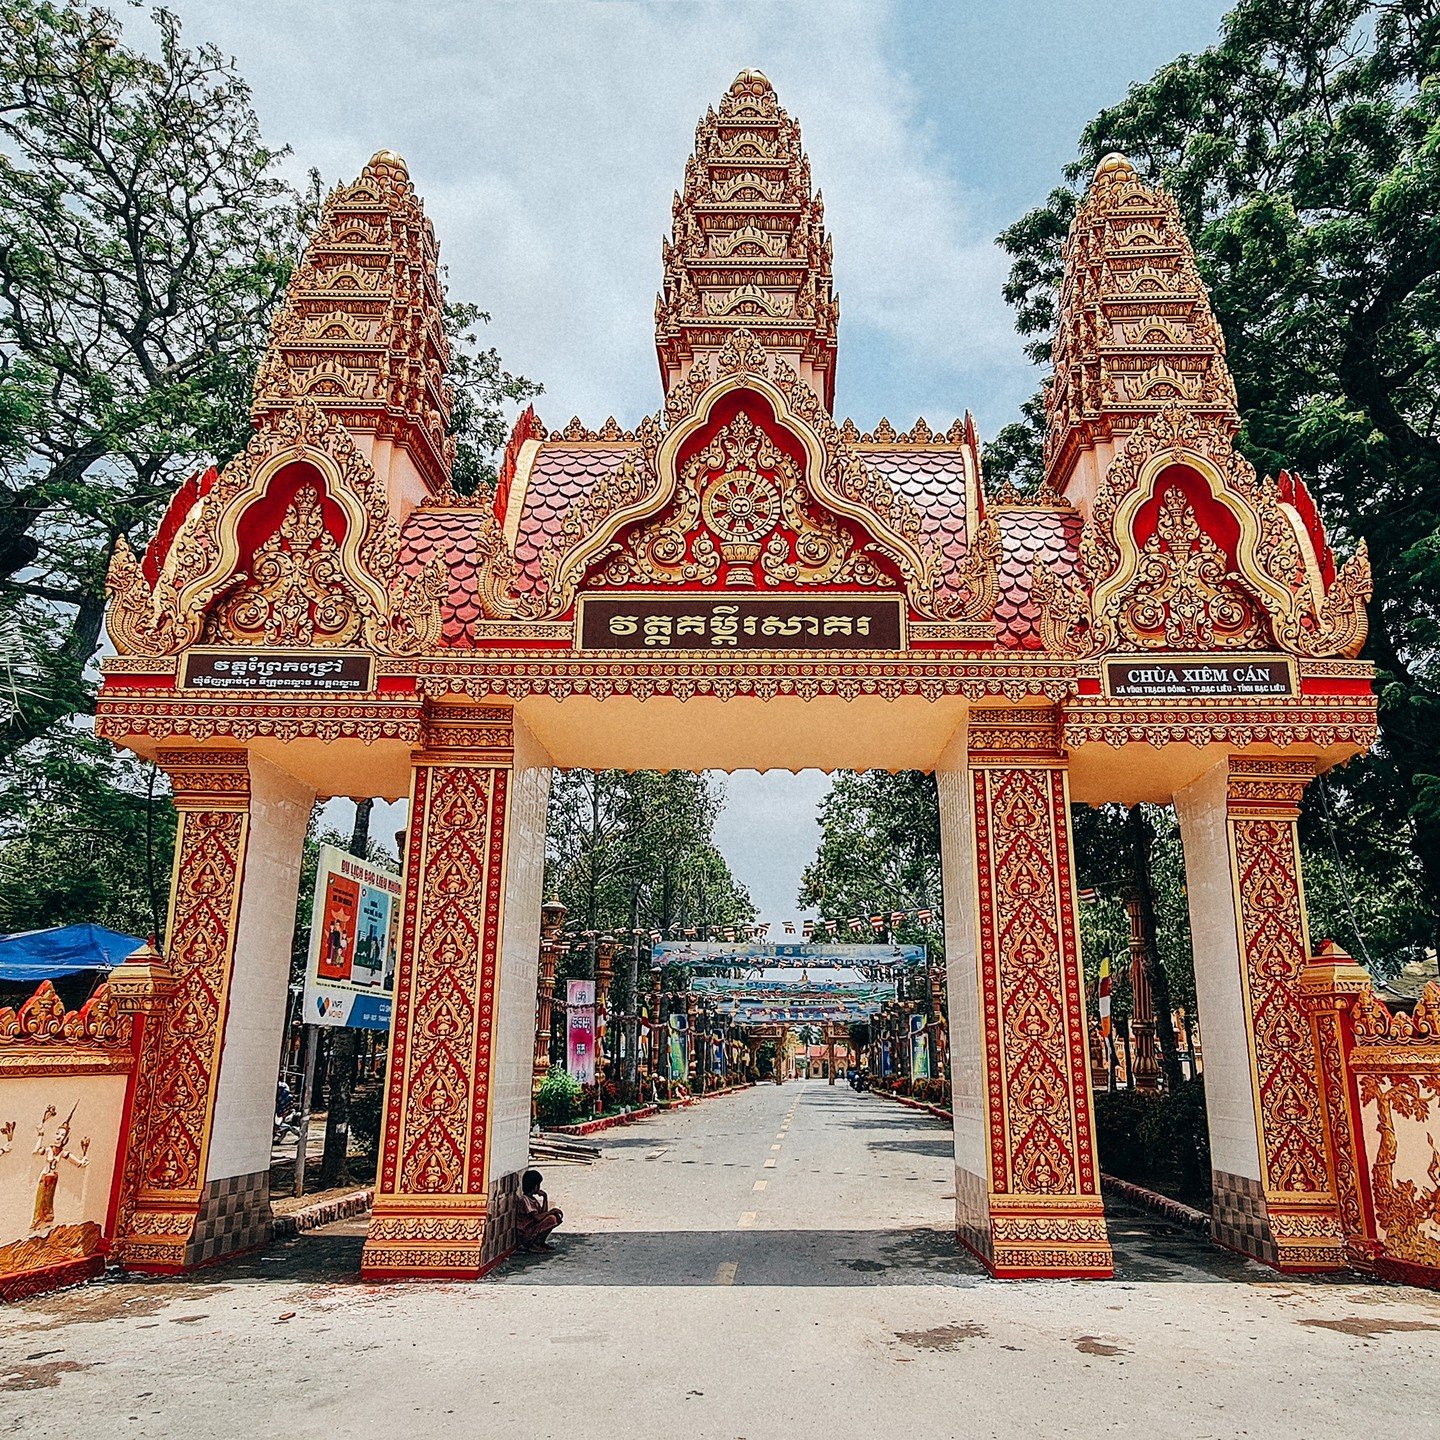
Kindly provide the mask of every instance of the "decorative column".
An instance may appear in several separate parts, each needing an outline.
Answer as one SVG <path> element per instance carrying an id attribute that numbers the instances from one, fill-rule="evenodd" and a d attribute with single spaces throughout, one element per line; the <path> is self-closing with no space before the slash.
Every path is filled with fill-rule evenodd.
<path id="1" fill-rule="evenodd" d="M 999 1276 L 1109 1276 L 1113 1268 L 1099 1192 L 1069 818 L 1068 772 L 1053 709 L 986 708 L 974 711 L 938 766 L 945 899 L 959 1238 Z"/>
<path id="2" fill-rule="evenodd" d="M 413 759 L 401 947 L 395 984 L 390 1058 L 375 1199 L 361 1271 L 369 1279 L 412 1277 L 474 1278 L 504 1258 L 515 1245 L 514 1220 L 519 1178 L 527 1159 L 534 1044 L 531 997 L 536 991 L 549 759 L 506 707 L 434 706 L 426 717 L 425 747 Z"/>
<path id="3" fill-rule="evenodd" d="M 274 1228 L 268 1190 L 275 1082 L 285 1013 L 302 844 L 315 794 L 275 766 L 238 748 L 160 750 L 157 761 L 171 779 L 178 821 L 165 952 L 173 989 L 163 1010 L 151 1014 L 132 1113 L 115 1251 L 127 1268 L 173 1273 L 266 1243 Z"/>
<path id="4" fill-rule="evenodd" d="M 618 944 L 612 936 L 600 936 L 597 944 L 595 970 L 596 988 L 596 1075 L 597 1089 L 604 1084 L 610 1073 L 610 1059 L 608 1045 L 611 1029 L 609 1021 L 609 999 L 614 977 L 614 957 Z"/>
<path id="5" fill-rule="evenodd" d="M 535 1048 L 533 1067 L 533 1083 L 536 1090 L 549 1072 L 552 1032 L 552 1021 L 559 938 L 568 910 L 558 899 L 551 899 L 542 906 Z"/>
<path id="6" fill-rule="evenodd" d="M 1298 981 L 1298 996 L 1301 1007 L 1308 1013 L 1315 1038 L 1329 1159 L 1349 1265 L 1365 1269 L 1372 1269 L 1378 1246 L 1369 1219 L 1374 1213 L 1357 1081 L 1350 1061 L 1355 1043 L 1354 1009 L 1359 1000 L 1372 995 L 1373 983 L 1368 972 L 1329 940 L 1309 960 Z"/>
<path id="7" fill-rule="evenodd" d="M 662 987 L 662 969 L 656 965 L 651 972 L 650 1017 L 650 1057 L 652 1094 L 658 1093 L 658 1082 L 666 1073 L 665 1059 L 668 1039 L 666 1018 L 662 1011 L 663 1000 Z"/>
<path id="8" fill-rule="evenodd" d="M 944 1081 L 949 1080 L 948 1034 L 945 1009 L 945 970 L 943 965 L 932 960 L 928 968 L 931 1008 L 931 1012 L 934 1022 L 934 1072 L 937 1079 Z"/>
<path id="9" fill-rule="evenodd" d="M 697 1007 L 695 991 L 686 991 L 685 997 L 687 1054 L 687 1088 L 695 1093 L 697 1076 L 704 1073 L 698 1069 L 697 1022 Z"/>
<path id="10" fill-rule="evenodd" d="M 1130 1025 L 1134 1057 L 1133 1087 L 1139 1091 L 1154 1092 L 1160 1089 L 1160 1068 L 1157 1050 L 1153 995 L 1146 965 L 1146 947 L 1140 905 L 1137 898 L 1131 897 L 1127 906 L 1130 925 L 1130 942 L 1132 1006 Z"/>
<path id="11" fill-rule="evenodd" d="M 835 1045 L 835 1035 L 833 1029 L 826 1027 L 826 1046 L 828 1083 L 832 1085 L 835 1083 L 835 1060 L 836 1056 Z"/>
<path id="12" fill-rule="evenodd" d="M 1313 760 L 1233 755 L 1175 797 L 1185 855 L 1198 998 L 1206 1039 L 1206 1101 L 1212 1153 L 1214 1208 L 1211 1233 L 1218 1242 L 1286 1271 L 1330 1270 L 1344 1265 L 1344 1242 L 1326 1137 L 1326 1120 L 1314 1029 L 1299 1001 L 1298 984 L 1309 953 L 1296 824 L 1305 785 L 1316 771 Z"/>

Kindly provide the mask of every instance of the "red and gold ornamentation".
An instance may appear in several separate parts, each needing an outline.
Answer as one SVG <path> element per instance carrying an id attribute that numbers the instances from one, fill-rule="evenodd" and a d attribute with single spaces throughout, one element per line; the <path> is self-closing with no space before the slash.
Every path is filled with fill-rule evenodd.
<path id="1" fill-rule="evenodd" d="M 478 1275 L 489 1260 L 485 1248 L 488 1200 L 487 1116 L 504 882 L 505 830 L 513 739 L 509 710 L 436 707 L 428 719 L 427 746 L 416 758 L 408 830 L 402 946 L 395 987 L 391 1057 L 373 1219 L 362 1262 L 366 1274 Z"/>
<path id="2" fill-rule="evenodd" d="M 1229 767 L 1227 814 L 1241 969 L 1241 990 L 1250 1034 L 1255 1105 L 1266 1209 L 1282 1269 L 1330 1268 L 1343 1262 L 1343 1241 L 1326 1135 L 1326 1112 L 1314 1033 L 1299 1000 L 1299 984 L 1309 953 L 1296 823 L 1304 787 L 1314 772 L 1313 761 L 1235 757 Z"/>
<path id="3" fill-rule="evenodd" d="M 168 928 L 168 965 L 174 983 L 162 1022 L 147 1025 L 140 1084 L 133 1104 L 117 1249 L 131 1268 L 173 1269 L 184 1265 L 203 1190 L 230 981 L 248 822 L 249 784 L 248 759 L 243 749 L 161 751 L 160 764 L 171 777 L 178 822 Z"/>
<path id="4" fill-rule="evenodd" d="M 1113 1264 L 1105 1231 L 1094 1142 L 1065 765 L 1059 753 L 1052 710 L 981 710 L 972 714 L 969 744 L 976 868 L 982 1038 L 988 1126 L 988 1235 L 965 1235 L 998 1274 L 1109 1274 Z"/>

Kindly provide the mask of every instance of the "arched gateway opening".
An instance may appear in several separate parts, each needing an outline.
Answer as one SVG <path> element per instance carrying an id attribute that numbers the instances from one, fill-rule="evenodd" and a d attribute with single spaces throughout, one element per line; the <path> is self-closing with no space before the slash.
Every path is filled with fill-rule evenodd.
<path id="1" fill-rule="evenodd" d="M 164 975 L 154 985 L 119 1192 L 115 1249 L 132 1268 L 183 1269 L 267 1234 L 270 1107 L 305 817 L 316 794 L 409 797 L 401 948 L 377 1192 L 363 1267 L 370 1276 L 476 1276 L 509 1253 L 530 1123 L 546 801 L 552 767 L 915 769 L 936 773 L 941 807 L 958 1236 L 998 1275 L 1108 1275 L 1111 1267 L 1097 1168 L 1069 816 L 1071 801 L 1175 801 L 1183 833 L 1206 1066 L 1219 1240 L 1287 1270 L 1342 1264 L 1348 1173 L 1336 1157 L 1315 1035 L 1299 981 L 1309 951 L 1294 821 L 1306 781 L 1374 739 L 1370 667 L 1356 662 L 1369 587 L 1363 551 L 1337 570 L 1303 484 L 1259 479 L 1230 445 L 1239 421 L 1218 331 L 1175 207 L 1117 156 L 1102 164 L 1069 238 L 1042 489 L 1033 497 L 985 491 L 974 424 L 861 427 L 832 416 L 838 315 L 823 217 L 796 129 L 762 75 L 745 71 L 700 125 L 665 255 L 656 326 L 664 408 L 635 427 L 548 429 L 528 410 L 512 434 L 493 501 L 452 492 L 435 242 L 402 161 L 381 151 L 354 184 L 332 193 L 257 380 L 254 438 L 244 455 L 181 492 L 144 557 L 116 550 L 100 729 L 170 774 L 180 818 Z"/>

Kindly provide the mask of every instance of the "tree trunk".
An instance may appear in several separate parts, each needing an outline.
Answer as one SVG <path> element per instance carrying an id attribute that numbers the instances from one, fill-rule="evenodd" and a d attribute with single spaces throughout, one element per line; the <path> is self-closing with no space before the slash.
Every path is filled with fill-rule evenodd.
<path id="1" fill-rule="evenodd" d="M 1167 1089 L 1174 1093 L 1183 1081 L 1174 1024 L 1168 976 L 1161 961 L 1159 953 L 1151 859 L 1153 831 L 1139 803 L 1130 807 L 1127 824 L 1131 842 L 1130 871 L 1131 894 L 1138 908 L 1144 944 L 1144 966 L 1153 997 L 1155 1032 L 1160 1052 L 1161 1066 Z"/>
<path id="2" fill-rule="evenodd" d="M 345 1183 L 348 1178 L 349 1113 L 356 1077 L 356 1033 L 350 1026 L 337 1030 L 332 1040 L 327 1091 L 328 1109 L 320 1178 L 321 1189 Z M 357 859 L 368 859 L 370 826 L 374 803 L 372 798 L 356 801 L 356 810 L 349 850 Z"/>

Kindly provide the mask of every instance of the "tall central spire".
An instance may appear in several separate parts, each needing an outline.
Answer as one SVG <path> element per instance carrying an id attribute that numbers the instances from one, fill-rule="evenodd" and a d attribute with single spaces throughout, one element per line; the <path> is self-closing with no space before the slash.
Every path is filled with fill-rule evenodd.
<path id="1" fill-rule="evenodd" d="M 832 287 L 832 245 L 824 230 L 822 196 L 811 191 L 809 160 L 803 152 L 799 125 L 784 112 L 768 79 L 758 70 L 738 74 L 716 111 L 711 109 L 697 127 L 695 152 L 687 162 L 683 192 L 674 196 L 672 240 L 663 243 L 664 278 L 656 309 L 656 342 L 666 392 L 686 374 L 697 357 L 719 350 L 736 329 L 749 329 L 765 349 L 784 357 L 832 408 L 839 308 Z"/>

